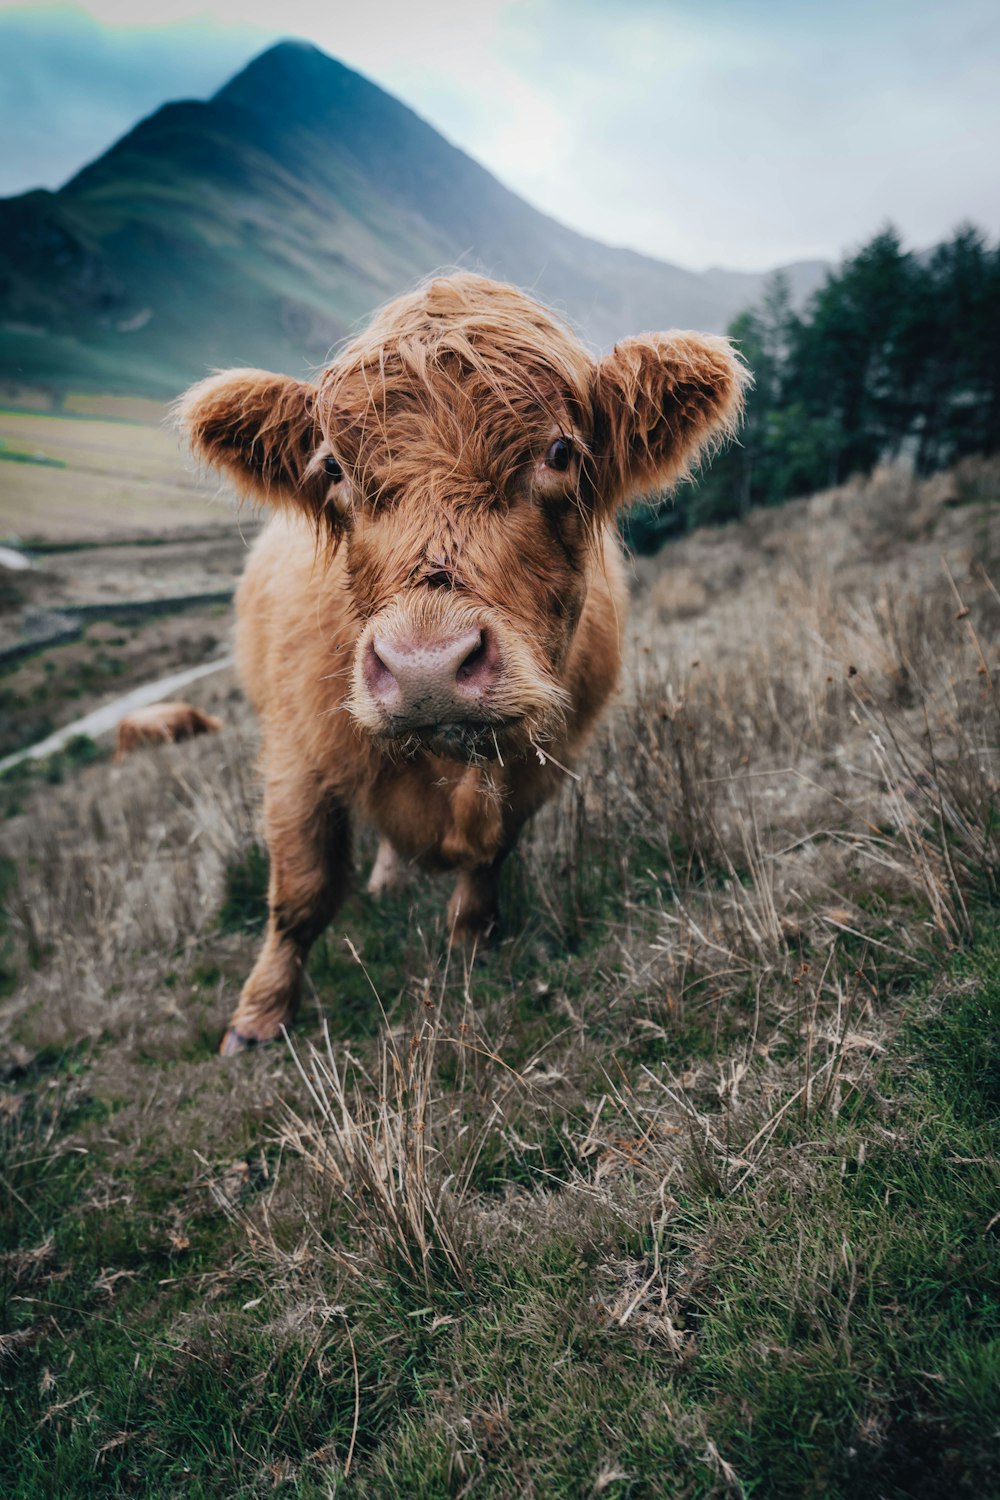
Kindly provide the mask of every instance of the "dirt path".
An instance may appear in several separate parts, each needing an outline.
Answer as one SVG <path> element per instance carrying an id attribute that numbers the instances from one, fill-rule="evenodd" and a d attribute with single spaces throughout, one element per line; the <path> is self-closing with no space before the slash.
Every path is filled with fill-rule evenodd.
<path id="1" fill-rule="evenodd" d="M 227 655 L 142 685 L 74 721 L 35 744 L 0 760 L 0 774 L 27 759 L 42 759 L 59 751 L 75 736 L 87 735 L 93 738 L 113 731 L 122 717 L 132 710 L 149 705 L 167 697 L 201 678 L 230 666 L 233 658 Z"/>

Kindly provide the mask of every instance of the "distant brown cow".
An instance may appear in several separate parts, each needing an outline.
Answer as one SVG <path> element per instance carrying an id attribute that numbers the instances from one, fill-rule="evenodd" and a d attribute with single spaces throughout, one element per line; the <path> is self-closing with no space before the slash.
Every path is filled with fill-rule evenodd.
<path id="1" fill-rule="evenodd" d="M 135 710 L 122 719 L 118 727 L 115 761 L 120 762 L 127 753 L 143 745 L 167 743 L 184 740 L 200 734 L 218 732 L 223 726 L 221 720 L 183 702 L 163 702 Z"/>
<path id="2" fill-rule="evenodd" d="M 191 389 L 179 411 L 196 454 L 227 473 L 243 492 L 279 512 L 257 542 L 238 593 L 237 659 L 243 682 L 262 720 L 266 836 L 270 852 L 269 922 L 264 944 L 221 1045 L 225 1054 L 274 1037 L 296 1012 L 306 954 L 343 899 L 351 868 L 351 818 L 361 815 L 382 835 L 373 886 L 387 885 L 399 857 L 426 868 L 458 871 L 448 922 L 459 939 L 481 938 L 495 922 L 500 869 L 527 819 L 551 796 L 578 755 L 617 679 L 627 591 L 613 516 L 626 499 L 678 479 L 711 441 L 734 428 L 746 375 L 726 340 L 684 332 L 628 338 L 596 363 L 553 315 L 512 287 L 463 273 L 433 282 L 389 304 L 314 384 L 255 370 L 226 371 Z"/>

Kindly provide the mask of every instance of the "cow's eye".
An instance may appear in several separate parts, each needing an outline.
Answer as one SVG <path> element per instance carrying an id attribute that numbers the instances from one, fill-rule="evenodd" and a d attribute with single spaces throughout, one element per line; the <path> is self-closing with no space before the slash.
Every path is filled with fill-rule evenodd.
<path id="1" fill-rule="evenodd" d="M 546 454 L 545 463 L 548 468 L 556 472 L 564 472 L 569 469 L 572 459 L 573 451 L 571 443 L 564 438 L 560 437 L 551 444 Z"/>
<path id="2" fill-rule="evenodd" d="M 335 483 L 340 481 L 343 477 L 343 469 L 336 457 L 331 454 L 326 457 L 324 461 L 324 472 Z"/>

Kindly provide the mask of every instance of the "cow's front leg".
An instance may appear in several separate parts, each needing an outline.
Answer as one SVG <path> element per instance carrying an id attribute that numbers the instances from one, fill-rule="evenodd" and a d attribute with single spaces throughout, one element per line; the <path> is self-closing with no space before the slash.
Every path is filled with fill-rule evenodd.
<path id="1" fill-rule="evenodd" d="M 346 893 L 351 871 L 351 835 L 348 814 L 341 805 L 312 786 L 279 784 L 270 782 L 265 793 L 264 821 L 270 864 L 268 899 L 269 915 L 263 947 L 244 987 L 219 1051 L 226 1056 L 255 1043 L 271 1040 L 293 1019 L 299 1003 L 305 962 L 312 945 L 328 924 Z"/>
<path id="2" fill-rule="evenodd" d="M 491 862 L 462 871 L 451 896 L 448 908 L 448 923 L 450 939 L 453 943 L 482 944 L 489 938 L 497 923 L 499 908 L 499 890 L 502 865 L 508 851 L 504 851 Z"/>

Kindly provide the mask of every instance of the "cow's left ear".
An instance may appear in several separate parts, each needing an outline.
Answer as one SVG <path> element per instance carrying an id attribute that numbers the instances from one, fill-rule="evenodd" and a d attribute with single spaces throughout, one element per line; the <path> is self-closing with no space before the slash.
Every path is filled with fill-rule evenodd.
<path id="1" fill-rule="evenodd" d="M 599 509 L 609 515 L 629 498 L 661 489 L 687 474 L 700 455 L 737 429 L 750 374 L 728 340 L 720 337 L 682 332 L 627 338 L 596 364 L 592 387 L 594 412 L 593 475 Z"/>
<path id="2" fill-rule="evenodd" d="M 196 456 L 223 472 L 247 498 L 273 505 L 291 505 L 303 510 L 318 522 L 326 507 L 331 481 L 314 459 L 325 439 L 316 413 L 317 387 L 289 377 L 255 369 L 237 369 L 219 373 L 192 387 L 178 402 L 174 412 Z"/>

